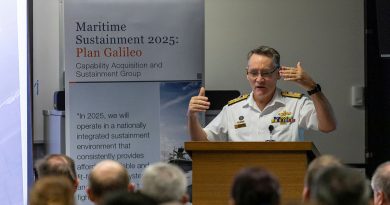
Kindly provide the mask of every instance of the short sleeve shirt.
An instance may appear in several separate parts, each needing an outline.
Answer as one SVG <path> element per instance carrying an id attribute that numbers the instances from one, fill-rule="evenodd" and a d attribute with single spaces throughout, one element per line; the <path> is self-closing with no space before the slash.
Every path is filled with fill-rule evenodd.
<path id="1" fill-rule="evenodd" d="M 273 97 L 264 109 L 261 112 L 253 98 L 253 92 L 245 99 L 229 105 L 225 105 L 220 113 L 204 129 L 207 135 L 208 141 L 266 141 L 271 139 L 277 141 L 303 141 L 303 131 L 306 129 L 318 130 L 318 123 L 316 111 L 313 103 L 308 97 L 304 96 L 299 98 L 282 95 L 281 90 L 277 88 Z"/>

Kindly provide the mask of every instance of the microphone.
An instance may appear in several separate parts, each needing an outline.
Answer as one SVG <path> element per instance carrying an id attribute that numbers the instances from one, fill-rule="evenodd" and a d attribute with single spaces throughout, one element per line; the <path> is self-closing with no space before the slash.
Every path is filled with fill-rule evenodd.
<path id="1" fill-rule="evenodd" d="M 272 134 L 273 129 L 274 131 L 274 126 L 273 125 L 269 125 L 268 129 L 269 129 L 270 134 Z"/>
<path id="2" fill-rule="evenodd" d="M 275 140 L 272 139 L 272 133 L 274 129 L 274 126 L 273 125 L 269 125 L 268 129 L 270 133 L 270 139 L 265 141 L 271 142 Z"/>

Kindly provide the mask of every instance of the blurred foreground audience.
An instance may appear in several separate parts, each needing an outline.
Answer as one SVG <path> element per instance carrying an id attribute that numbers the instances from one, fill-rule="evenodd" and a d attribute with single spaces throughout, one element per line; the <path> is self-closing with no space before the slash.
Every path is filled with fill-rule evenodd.
<path id="1" fill-rule="evenodd" d="M 127 169 L 119 162 L 111 160 L 104 160 L 95 165 L 89 175 L 89 184 L 86 191 L 90 200 L 97 205 L 182 205 L 188 203 L 187 186 L 187 180 L 183 171 L 175 165 L 160 162 L 149 165 L 144 171 L 141 180 L 141 191 L 133 193 L 135 186 L 131 183 Z M 302 204 L 325 205 L 369 205 L 370 193 L 373 192 L 374 205 L 390 205 L 390 162 L 383 163 L 377 169 L 372 178 L 372 191 L 364 175 L 358 171 L 345 166 L 335 157 L 328 155 L 324 155 L 317 158 L 310 163 L 305 177 Z M 45 157 L 36 163 L 36 167 L 38 179 L 30 193 L 30 205 L 75 205 L 73 194 L 76 190 L 79 182 L 76 174 L 74 161 L 66 155 L 53 154 Z M 278 179 L 271 173 L 262 167 L 253 167 L 240 170 L 235 176 L 231 190 L 230 205 L 281 205 L 281 189 Z"/>

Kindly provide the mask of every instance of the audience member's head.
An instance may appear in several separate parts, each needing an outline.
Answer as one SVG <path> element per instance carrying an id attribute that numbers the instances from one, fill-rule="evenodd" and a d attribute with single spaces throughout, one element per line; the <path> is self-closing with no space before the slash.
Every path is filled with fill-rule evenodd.
<path id="1" fill-rule="evenodd" d="M 250 168 L 245 168 L 239 171 L 237 175 L 235 176 L 231 191 L 231 199 L 230 203 L 234 205 L 256 205 L 263 204 L 272 205 L 276 205 L 280 204 L 280 186 L 278 181 L 276 177 L 266 170 L 262 168 L 258 167 L 254 167 Z"/>
<path id="2" fill-rule="evenodd" d="M 186 194 L 187 184 L 187 180 L 183 171 L 179 167 L 166 163 L 160 162 L 148 166 L 144 171 L 141 180 L 142 187 L 141 192 L 157 201 L 159 204 L 175 202 L 176 203 L 186 203 L 188 200 L 188 195 Z"/>
<path id="3" fill-rule="evenodd" d="M 151 198 L 139 192 L 115 192 L 110 194 L 109 194 L 105 197 L 104 198 L 101 204 L 102 205 L 158 205 L 156 201 L 155 201 Z"/>
<path id="4" fill-rule="evenodd" d="M 338 167 L 334 166 L 320 170 L 318 174 L 314 177 L 311 190 L 311 199 L 315 204 L 322 205 L 367 205 L 369 201 L 369 191 L 368 182 L 363 174 L 351 168 L 345 167 Z"/>
<path id="5" fill-rule="evenodd" d="M 104 160 L 95 165 L 91 171 L 89 175 L 89 185 L 87 189 L 87 193 L 90 200 L 95 203 L 98 204 L 106 194 L 117 191 L 133 191 L 134 187 L 130 182 L 130 179 L 127 171 L 123 165 L 118 162 L 111 160 Z"/>
<path id="6" fill-rule="evenodd" d="M 48 176 L 64 176 L 71 180 L 72 184 L 73 182 L 74 192 L 75 190 L 76 192 L 79 181 L 78 181 L 76 173 L 74 160 L 67 156 L 62 154 L 51 154 L 46 156 L 42 159 L 38 160 L 35 167 L 36 167 L 38 179 Z"/>
<path id="7" fill-rule="evenodd" d="M 30 193 L 30 205 L 73 205 L 75 204 L 73 194 L 74 194 L 73 187 L 71 181 L 67 178 L 63 176 L 47 176 L 37 180 L 32 189 Z"/>
<path id="8" fill-rule="evenodd" d="M 333 156 L 329 155 L 323 155 L 313 160 L 309 165 L 305 176 L 304 187 L 302 195 L 304 201 L 307 202 L 311 199 L 310 198 L 311 185 L 313 181 L 314 176 L 322 169 L 334 166 L 340 167 L 343 166 L 343 165 L 340 160 Z"/>
<path id="9" fill-rule="evenodd" d="M 389 205 L 390 203 L 390 161 L 382 164 L 377 168 L 372 178 L 371 183 L 372 188 L 374 193 L 374 204 L 377 205 Z"/>

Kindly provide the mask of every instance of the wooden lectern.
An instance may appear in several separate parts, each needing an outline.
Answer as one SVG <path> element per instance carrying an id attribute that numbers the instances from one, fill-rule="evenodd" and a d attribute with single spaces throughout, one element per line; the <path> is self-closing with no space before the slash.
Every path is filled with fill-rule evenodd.
<path id="1" fill-rule="evenodd" d="M 193 161 L 192 168 L 192 203 L 195 205 L 227 205 L 230 195 L 230 190 L 234 175 L 243 167 L 258 166 L 264 167 L 276 175 L 280 182 L 282 190 L 282 202 L 300 201 L 304 182 L 304 176 L 309 162 L 320 154 L 312 142 L 185 142 L 185 149 L 191 156 Z"/>

